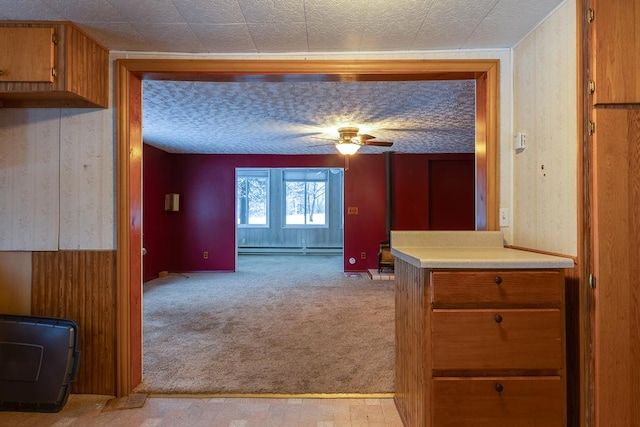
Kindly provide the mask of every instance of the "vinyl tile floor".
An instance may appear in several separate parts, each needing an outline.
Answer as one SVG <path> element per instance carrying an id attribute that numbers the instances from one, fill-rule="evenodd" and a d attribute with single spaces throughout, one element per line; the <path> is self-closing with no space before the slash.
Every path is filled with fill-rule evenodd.
<path id="1" fill-rule="evenodd" d="M 23 427 L 111 426 L 126 427 L 154 427 L 158 426 L 201 427 L 288 427 L 340 427 L 344 426 L 363 427 L 399 427 L 403 425 L 392 398 L 308 398 L 212 397 L 167 397 L 149 396 L 141 408 L 102 411 L 111 396 L 83 395 L 71 394 L 63 409 L 56 413 L 12 412 L 0 412 L 0 426 Z"/>

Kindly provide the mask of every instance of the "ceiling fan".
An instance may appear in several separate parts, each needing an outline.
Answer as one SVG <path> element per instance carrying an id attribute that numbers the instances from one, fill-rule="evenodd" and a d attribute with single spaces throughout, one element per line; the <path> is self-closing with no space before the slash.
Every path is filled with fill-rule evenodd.
<path id="1" fill-rule="evenodd" d="M 330 140 L 335 141 L 335 145 L 339 152 L 344 155 L 352 155 L 356 153 L 361 146 L 372 146 L 389 147 L 393 145 L 393 142 L 379 141 L 373 141 L 377 137 L 366 134 L 359 134 L 359 127 L 342 127 L 338 128 L 339 138 Z"/>

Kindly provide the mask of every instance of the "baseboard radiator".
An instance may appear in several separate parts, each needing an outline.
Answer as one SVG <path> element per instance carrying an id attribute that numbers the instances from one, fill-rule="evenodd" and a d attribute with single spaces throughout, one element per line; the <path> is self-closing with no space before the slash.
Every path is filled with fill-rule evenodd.
<path id="1" fill-rule="evenodd" d="M 343 247 L 264 247 L 238 246 L 238 254 L 274 254 L 272 255 L 281 254 L 286 254 L 290 255 L 297 254 L 330 255 L 339 255 L 343 253 Z"/>

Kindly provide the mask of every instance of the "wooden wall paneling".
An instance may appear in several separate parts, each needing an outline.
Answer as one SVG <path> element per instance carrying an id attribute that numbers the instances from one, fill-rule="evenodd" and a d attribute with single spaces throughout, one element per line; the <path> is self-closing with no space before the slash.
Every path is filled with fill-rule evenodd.
<path id="1" fill-rule="evenodd" d="M 424 270 L 411 265 L 404 261 L 396 258 L 396 263 L 394 267 L 396 272 L 396 318 L 395 322 L 396 338 L 396 349 L 402 348 L 407 350 L 402 352 L 396 350 L 396 361 L 395 402 L 401 417 L 405 425 L 412 426 L 426 425 L 426 417 L 430 415 L 431 402 L 427 398 L 427 388 L 430 384 L 425 384 L 425 375 L 431 365 L 428 352 L 425 348 L 426 337 L 429 332 L 429 325 L 425 316 L 426 311 L 425 278 Z"/>
<path id="2" fill-rule="evenodd" d="M 0 251 L 0 313 L 22 315 L 29 315 L 31 312 L 31 286 L 32 264 L 32 257 L 30 252 L 22 251 L 11 252 L 9 251 Z"/>
<path id="3" fill-rule="evenodd" d="M 565 297 L 566 351 L 566 373 L 565 377 L 567 400 L 567 427 L 576 427 L 580 425 L 581 414 L 580 407 L 580 392 L 582 388 L 582 383 L 580 379 L 581 366 L 580 351 L 580 327 L 581 294 L 580 283 L 581 266 L 577 265 L 572 269 L 567 269 L 564 271 L 565 277 Z"/>
<path id="4" fill-rule="evenodd" d="M 57 317 L 71 319 L 78 324 L 78 342 L 81 353 L 77 379 L 72 388 L 72 393 L 85 393 L 111 395 L 115 395 L 115 328 L 115 251 L 56 251 L 52 252 L 32 252 L 32 298 L 31 313 L 36 316 Z"/>
<path id="5" fill-rule="evenodd" d="M 98 106 L 107 107 L 109 94 L 109 52 L 89 38 L 76 27 L 72 25 L 64 26 L 65 36 L 65 42 L 63 48 L 64 60 L 61 64 L 65 68 L 61 74 L 65 79 L 64 86 L 65 90 L 69 91 L 94 103 Z"/>
<path id="6" fill-rule="evenodd" d="M 640 290 L 637 285 L 640 274 L 640 216 L 638 212 L 640 200 L 640 107 L 629 109 L 598 108 L 593 111 L 598 130 L 593 136 L 593 243 L 594 271 L 597 282 L 595 290 L 595 422 L 595 426 L 620 425 L 635 425 L 640 418 L 640 406 L 637 399 L 640 394 L 640 336 L 638 332 L 640 328 Z"/>

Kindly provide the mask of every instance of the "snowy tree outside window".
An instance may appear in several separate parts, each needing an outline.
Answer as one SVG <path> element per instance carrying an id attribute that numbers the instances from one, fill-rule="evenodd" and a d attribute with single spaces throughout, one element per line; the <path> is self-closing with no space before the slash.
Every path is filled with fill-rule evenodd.
<path id="1" fill-rule="evenodd" d="M 288 169 L 283 172 L 285 205 L 285 226 L 327 226 L 328 214 L 327 198 L 328 178 L 327 170 L 313 169 Z"/>
<path id="2" fill-rule="evenodd" d="M 248 170 L 239 169 L 237 172 L 236 185 L 236 204 L 237 202 L 236 211 L 237 224 L 240 226 L 268 226 L 268 210 L 269 170 L 254 169 Z"/>

